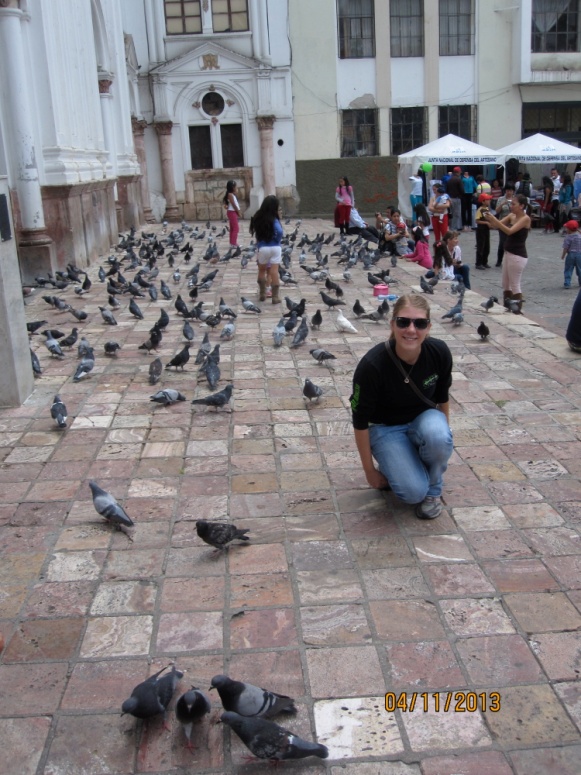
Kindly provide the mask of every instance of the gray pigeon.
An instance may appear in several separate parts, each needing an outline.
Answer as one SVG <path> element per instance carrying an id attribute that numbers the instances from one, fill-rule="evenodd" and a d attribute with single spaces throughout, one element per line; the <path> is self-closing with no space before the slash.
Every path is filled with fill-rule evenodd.
<path id="1" fill-rule="evenodd" d="M 308 336 L 309 330 L 307 322 L 306 317 L 303 317 L 299 326 L 295 333 L 290 347 L 294 348 L 298 346 L 304 342 Z"/>
<path id="2" fill-rule="evenodd" d="M 194 338 L 194 331 L 191 325 L 188 320 L 185 320 L 182 331 L 183 335 L 185 339 L 191 342 Z"/>
<path id="3" fill-rule="evenodd" d="M 323 320 L 321 312 L 318 308 L 315 313 L 311 318 L 311 325 L 313 329 L 319 329 L 321 324 Z"/>
<path id="4" fill-rule="evenodd" d="M 202 719 L 211 709 L 211 703 L 204 693 L 193 685 L 190 690 L 184 693 L 178 700 L 175 707 L 175 712 L 177 720 L 183 725 L 184 731 L 187 741 L 187 747 L 190 751 L 194 749 L 191 739 L 192 728 L 194 723 Z"/>
<path id="5" fill-rule="evenodd" d="M 31 361 L 34 376 L 39 376 L 43 373 L 40 364 L 40 362 L 35 352 L 31 349 L 30 351 Z"/>
<path id="6" fill-rule="evenodd" d="M 154 385 L 158 382 L 161 376 L 163 368 L 162 361 L 158 358 L 150 363 L 149 370 L 149 384 Z"/>
<path id="7" fill-rule="evenodd" d="M 231 398 L 233 389 L 233 384 L 227 385 L 220 391 L 202 398 L 192 400 L 191 404 L 201 404 L 210 407 L 215 407 L 216 411 L 220 408 L 228 404 Z"/>
<path id="8" fill-rule="evenodd" d="M 65 404 L 61 400 L 60 395 L 54 395 L 54 400 L 51 409 L 51 416 L 59 428 L 67 428 L 67 410 Z"/>
<path id="9" fill-rule="evenodd" d="M 150 397 L 150 401 L 158 403 L 164 406 L 168 406 L 180 401 L 185 401 L 186 397 L 178 391 L 174 389 L 165 389 L 159 391 Z"/>
<path id="10" fill-rule="evenodd" d="M 312 756 L 316 756 L 323 759 L 328 757 L 329 753 L 326 746 L 306 741 L 273 722 L 260 718 L 246 718 L 234 712 L 226 712 L 221 715 L 221 721 L 229 726 L 237 735 L 251 752 L 259 759 L 281 760 L 290 759 L 300 759 Z"/>
<path id="11" fill-rule="evenodd" d="M 248 683 L 234 680 L 225 675 L 215 675 L 211 681 L 211 688 L 217 689 L 225 711 L 232 711 L 244 717 L 271 717 L 283 712 L 295 714 L 297 709 L 291 697 L 273 692 Z"/>
<path id="12" fill-rule="evenodd" d="M 104 322 L 109 325 L 117 325 L 117 321 L 111 311 L 103 307 L 99 307 L 99 309 Z"/>
<path id="13" fill-rule="evenodd" d="M 477 329 L 477 332 L 483 341 L 487 339 L 490 333 L 490 331 L 487 325 L 482 321 L 481 321 Z"/>
<path id="14" fill-rule="evenodd" d="M 95 362 L 94 354 L 92 348 L 89 348 L 87 352 L 78 365 L 72 381 L 77 382 L 86 377 L 93 370 Z"/>
<path id="15" fill-rule="evenodd" d="M 318 401 L 319 397 L 323 394 L 323 389 L 313 383 L 306 377 L 303 389 L 303 396 L 311 401 L 316 400 Z"/>
<path id="16" fill-rule="evenodd" d="M 434 290 L 432 285 L 428 282 L 424 276 L 420 276 L 420 284 L 421 290 L 425 293 L 433 295 L 434 294 Z"/>
<path id="17" fill-rule="evenodd" d="M 129 310 L 132 315 L 138 319 L 143 320 L 143 315 L 139 307 L 132 296 L 129 303 Z"/>
<path id="18" fill-rule="evenodd" d="M 249 300 L 244 297 L 241 297 L 241 301 L 245 311 L 247 312 L 251 312 L 259 314 L 261 313 L 261 309 L 255 305 Z"/>
<path id="19" fill-rule="evenodd" d="M 444 319 L 453 319 L 456 314 L 462 313 L 463 301 L 463 295 L 461 295 L 457 304 L 452 307 L 448 312 L 441 316 L 443 320 Z"/>
<path id="20" fill-rule="evenodd" d="M 218 549 L 224 549 L 232 541 L 236 539 L 247 541 L 250 539 L 246 535 L 249 529 L 239 529 L 234 525 L 230 523 L 220 522 L 209 522 L 205 520 L 196 520 L 196 527 L 197 534 L 205 543 Z"/>
<path id="21" fill-rule="evenodd" d="M 63 358 L 64 354 L 60 346 L 56 340 L 49 331 L 45 332 L 46 339 L 45 344 L 50 353 L 54 356 L 59 358 Z"/>
<path id="22" fill-rule="evenodd" d="M 93 481 L 89 481 L 89 486 L 92 492 L 93 502 L 96 511 L 111 524 L 124 532 L 130 537 L 127 532 L 127 528 L 133 527 L 134 523 L 112 495 L 100 487 Z"/>
<path id="23" fill-rule="evenodd" d="M 285 321 L 284 317 L 281 317 L 279 321 L 274 328 L 272 333 L 275 347 L 280 347 L 283 341 L 286 334 Z"/>
<path id="24" fill-rule="evenodd" d="M 235 324 L 231 321 L 225 325 L 220 334 L 220 338 L 228 341 L 231 340 L 234 335 L 236 328 Z"/>
<path id="25" fill-rule="evenodd" d="M 495 296 L 490 296 L 488 299 L 483 302 L 480 303 L 480 306 L 483 307 L 486 312 L 488 312 L 494 305 L 494 303 L 498 303 L 498 298 Z"/>
<path id="26" fill-rule="evenodd" d="M 116 356 L 118 350 L 121 349 L 120 345 L 114 341 L 107 341 L 104 345 L 104 351 L 106 355 L 111 356 Z"/>
<path id="27" fill-rule="evenodd" d="M 461 325 L 464 321 L 464 317 L 462 312 L 458 312 L 456 313 L 455 313 L 452 319 L 453 325 L 457 326 Z"/>
<path id="28" fill-rule="evenodd" d="M 140 719 L 149 719 L 161 714 L 165 714 L 179 680 L 183 677 L 183 673 L 172 666 L 171 672 L 160 678 L 159 677 L 167 668 L 162 669 L 134 688 L 129 698 L 122 703 L 122 714 L 130 714 Z"/>
<path id="29" fill-rule="evenodd" d="M 86 338 L 82 337 L 80 342 L 78 345 L 78 358 L 82 358 L 88 354 L 86 353 L 92 352 L 92 348 L 90 344 Z"/>
<path id="30" fill-rule="evenodd" d="M 312 356 L 319 364 L 326 363 L 328 361 L 336 359 L 336 356 L 325 350 L 321 348 L 314 348 L 309 351 Z"/>

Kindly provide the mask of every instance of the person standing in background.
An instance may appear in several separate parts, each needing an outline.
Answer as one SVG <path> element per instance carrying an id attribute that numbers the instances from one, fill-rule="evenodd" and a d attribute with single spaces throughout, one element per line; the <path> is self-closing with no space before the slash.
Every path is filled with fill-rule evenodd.
<path id="1" fill-rule="evenodd" d="M 581 286 L 581 234 L 579 231 L 579 223 L 573 219 L 565 223 L 563 227 L 566 236 L 563 242 L 563 249 L 561 259 L 565 261 L 564 268 L 564 288 L 570 288 L 574 269 L 576 272 L 579 286 Z"/>
<path id="2" fill-rule="evenodd" d="M 239 231 L 239 220 L 241 213 L 236 194 L 237 192 L 237 184 L 235 180 L 228 180 L 226 193 L 223 199 L 224 205 L 229 224 L 229 243 L 231 247 L 239 247 L 237 242 Z"/>
<path id="3" fill-rule="evenodd" d="M 573 205 L 573 186 L 570 174 L 564 173 L 562 183 L 559 193 L 559 212 L 560 222 L 563 223 L 568 220 L 571 209 Z"/>
<path id="4" fill-rule="evenodd" d="M 558 169 L 554 168 L 551 171 L 551 178 L 553 185 L 553 191 L 551 201 L 551 215 L 553 218 L 553 230 L 555 234 L 558 234 L 560 226 L 560 207 L 559 194 L 562 184 Z"/>
<path id="5" fill-rule="evenodd" d="M 464 231 L 470 231 L 472 227 L 472 210 L 473 198 L 476 188 L 476 181 L 468 171 L 469 170 L 464 170 L 461 181 L 462 181 L 463 192 L 461 205 L 462 223 Z"/>
<path id="6" fill-rule="evenodd" d="M 421 170 L 418 169 L 416 175 L 410 176 L 409 180 L 412 181 L 412 189 L 410 195 L 410 202 L 412 210 L 412 219 L 415 219 L 415 205 L 423 203 L 423 178 L 421 174 Z"/>
<path id="7" fill-rule="evenodd" d="M 476 231 L 476 268 L 481 270 L 489 268 L 488 259 L 490 251 L 490 233 L 489 226 L 486 220 L 486 215 L 490 212 L 489 205 L 491 198 L 490 194 L 483 193 L 478 196 L 479 207 L 478 207 L 475 218 L 477 226 Z"/>
<path id="8" fill-rule="evenodd" d="M 496 203 L 496 216 L 500 221 L 511 213 L 511 205 L 515 192 L 515 185 L 509 181 L 506 185 L 504 195 L 499 198 Z M 498 230 L 499 239 L 497 253 L 497 261 L 495 266 L 501 268 L 504 254 L 504 245 L 506 238 L 506 234 L 502 230 Z"/>
<path id="9" fill-rule="evenodd" d="M 446 187 L 446 191 L 450 198 L 450 212 L 451 228 L 459 231 L 462 227 L 462 204 L 463 186 L 461 176 L 461 167 L 454 167 L 452 175 L 447 182 Z"/>
<path id="10" fill-rule="evenodd" d="M 432 189 L 433 193 L 429 203 L 428 208 L 432 215 L 432 225 L 436 241 L 439 241 L 445 232 L 448 231 L 448 213 L 450 204 L 449 197 L 446 193 L 444 186 L 435 184 Z"/>
<path id="11" fill-rule="evenodd" d="M 349 226 L 350 214 L 351 209 L 354 205 L 354 196 L 353 189 L 349 182 L 348 178 L 342 176 L 339 181 L 335 196 L 337 203 L 338 215 L 338 219 L 340 230 L 340 234 L 347 234 Z"/>

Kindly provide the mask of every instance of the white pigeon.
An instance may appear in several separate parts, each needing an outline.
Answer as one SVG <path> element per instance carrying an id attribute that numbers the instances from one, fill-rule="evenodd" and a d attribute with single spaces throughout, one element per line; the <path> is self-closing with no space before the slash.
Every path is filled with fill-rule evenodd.
<path id="1" fill-rule="evenodd" d="M 337 317 L 335 322 L 338 331 L 345 332 L 358 333 L 357 329 L 353 326 L 349 320 L 344 316 L 341 310 L 338 311 Z"/>

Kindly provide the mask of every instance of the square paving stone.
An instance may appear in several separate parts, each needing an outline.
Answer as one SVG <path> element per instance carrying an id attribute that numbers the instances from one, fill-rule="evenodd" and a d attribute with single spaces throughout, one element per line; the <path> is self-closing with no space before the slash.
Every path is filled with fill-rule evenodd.
<path id="1" fill-rule="evenodd" d="M 446 597 L 453 595 L 461 596 L 474 595 L 486 595 L 493 594 L 495 590 L 477 564 L 425 564 L 425 571 L 437 596 Z"/>
<path id="2" fill-rule="evenodd" d="M 504 599 L 522 630 L 528 633 L 555 632 L 581 628 L 581 616 L 563 592 L 539 592 L 533 593 L 505 594 Z"/>
<path id="3" fill-rule="evenodd" d="M 373 756 L 390 756 L 402 753 L 404 748 L 395 717 L 393 713 L 386 713 L 384 696 L 347 698 L 320 701 L 315 703 L 314 709 L 317 740 L 328 747 L 330 760 L 337 760 Z"/>
<path id="4" fill-rule="evenodd" d="M 498 506 L 485 506 L 466 508 L 454 508 L 452 514 L 455 521 L 460 528 L 466 531 L 475 531 L 497 529 L 509 528 L 510 524 Z"/>
<path id="5" fill-rule="evenodd" d="M 225 561 L 224 552 L 217 553 L 210 547 L 204 544 L 204 548 L 192 547 L 170 549 L 167 560 L 165 574 L 166 578 L 175 577 L 189 577 L 196 578 L 200 576 L 220 576 L 224 575 Z"/>
<path id="6" fill-rule="evenodd" d="M 101 525 L 95 524 L 91 525 L 77 525 L 61 530 L 59 537 L 54 547 L 55 551 L 69 550 L 70 551 L 83 551 L 95 549 L 108 549 L 111 537 L 109 530 L 105 530 Z"/>
<path id="7" fill-rule="evenodd" d="M 461 639 L 456 642 L 456 647 L 473 683 L 479 685 L 506 685 L 524 683 L 531 683 L 545 681 L 545 677 L 527 643 L 520 635 L 515 634 Z"/>
<path id="8" fill-rule="evenodd" d="M 532 547 L 538 554 L 546 556 L 551 555 L 564 555 L 581 554 L 581 535 L 575 530 L 565 527 L 554 527 L 556 528 L 536 529 L 531 529 L 523 530 L 523 534 Z"/>
<path id="9" fill-rule="evenodd" d="M 116 617 L 101 617 L 89 620 L 80 653 L 82 658 L 123 656 L 148 655 L 153 626 L 152 616 L 118 616 Z"/>
<path id="10" fill-rule="evenodd" d="M 29 590 L 27 585 L 13 585 L 0 588 L 0 619 L 13 619 L 17 617 L 22 605 L 27 597 Z"/>
<path id="11" fill-rule="evenodd" d="M 429 596 L 429 590 L 419 569 L 414 566 L 408 567 L 385 568 L 372 570 L 363 570 L 362 575 L 369 600 L 398 599 L 406 599 Z"/>
<path id="12" fill-rule="evenodd" d="M 302 605 L 347 601 L 362 600 L 364 596 L 357 572 L 350 568 L 340 568 L 336 570 L 331 569 L 306 571 L 296 573 L 300 600 Z"/>
<path id="13" fill-rule="evenodd" d="M 353 764 L 343 763 L 338 766 L 331 766 L 330 771 L 330 775 L 421 775 L 418 764 L 407 764 L 400 761 L 389 760 L 391 761 L 376 761 L 373 763 L 368 763 L 358 762 Z"/>
<path id="14" fill-rule="evenodd" d="M 160 610 L 164 612 L 202 611 L 222 610 L 224 606 L 224 579 L 220 577 L 200 578 L 168 578 L 164 580 L 160 604 Z"/>
<path id="15" fill-rule="evenodd" d="M 320 515 L 304 515 L 285 518 L 285 524 L 288 541 L 318 541 L 337 540 L 340 536 L 340 528 L 335 514 L 322 514 Z"/>
<path id="16" fill-rule="evenodd" d="M 416 643 L 389 643 L 385 646 L 391 670 L 391 681 L 394 687 L 405 690 L 430 689 L 442 689 L 448 687 L 463 685 L 464 681 L 462 672 L 450 645 L 446 640 L 440 641 L 427 641 Z"/>
<path id="17" fill-rule="evenodd" d="M 497 712 L 487 712 L 486 719 L 492 733 L 501 746 L 510 748 L 536 746 L 547 744 L 561 744 L 579 741 L 579 733 L 573 725 L 551 687 L 547 685 L 528 685 L 522 686 L 504 687 L 498 690 L 501 695 L 501 709 Z"/>
<path id="18" fill-rule="evenodd" d="M 95 582 L 82 582 L 42 583 L 35 585 L 27 601 L 22 615 L 29 618 L 55 616 L 59 617 L 70 616 L 82 616 L 86 614 L 93 597 Z"/>
<path id="19" fill-rule="evenodd" d="M 290 577 L 288 573 L 267 573 L 263 574 L 253 574 L 232 576 L 230 580 L 230 604 L 232 608 L 243 607 L 278 606 L 291 606 L 294 601 Z"/>
<path id="20" fill-rule="evenodd" d="M 411 600 L 389 600 L 385 601 L 371 601 L 369 605 L 379 637 L 383 639 L 392 641 L 415 640 L 426 640 L 436 638 L 444 638 L 445 634 L 438 615 L 435 605 L 424 600 L 419 601 Z"/>
<path id="21" fill-rule="evenodd" d="M 251 653 L 245 652 L 239 652 L 232 655 L 229 662 L 228 675 L 237 680 L 243 680 L 258 686 L 266 686 L 271 690 L 295 698 L 304 697 L 305 689 L 300 654 L 298 650 L 288 650 L 284 651 L 267 651 Z"/>
<path id="22" fill-rule="evenodd" d="M 91 610 L 92 616 L 101 616 L 113 614 L 146 613 L 153 613 L 157 591 L 157 587 L 154 583 L 145 581 L 121 581 L 119 582 L 104 582 L 97 588 Z"/>
<path id="23" fill-rule="evenodd" d="M 102 566 L 105 559 L 105 551 L 84 551 L 82 552 L 60 552 L 55 554 L 48 567 L 46 580 L 56 582 L 95 580 L 100 575 Z"/>
<path id="24" fill-rule="evenodd" d="M 511 529 L 506 530 L 474 532 L 467 533 L 467 539 L 478 557 L 484 559 L 500 559 L 530 557 L 535 554 L 527 545 L 516 531 Z"/>
<path id="25" fill-rule="evenodd" d="M 133 578 L 148 579 L 160 575 L 162 571 L 163 555 L 159 549 L 133 549 L 129 551 L 123 551 L 113 550 L 109 552 L 107 563 L 104 574 L 105 579 L 128 579 Z"/>
<path id="26" fill-rule="evenodd" d="M 529 504 L 517 504 L 504 506 L 504 511 L 511 521 L 516 527 L 523 528 L 546 527 L 561 525 L 563 521 L 561 516 L 548 503 L 533 503 Z"/>
<path id="27" fill-rule="evenodd" d="M 500 593 L 515 592 L 549 591 L 558 589 L 559 585 L 547 570 L 541 561 L 536 559 L 525 559 L 521 560 L 492 561 L 483 563 L 483 568 L 490 577 Z"/>
<path id="28" fill-rule="evenodd" d="M 413 541 L 417 554 L 419 560 L 423 562 L 473 562 L 473 558 L 468 547 L 461 536 L 457 535 L 433 535 L 431 536 L 414 538 Z"/>
<path id="29" fill-rule="evenodd" d="M 449 627 L 460 637 L 467 637 L 480 635 L 503 634 L 512 634 L 515 630 L 510 620 L 504 611 L 499 600 L 491 599 L 454 599 L 440 600 L 439 604 Z"/>
<path id="30" fill-rule="evenodd" d="M 3 657 L 4 662 L 27 662 L 41 660 L 66 660 L 73 657 L 86 622 L 82 619 L 67 618 L 69 619 L 32 620 L 21 623 L 10 640 L 4 652 Z"/>
<path id="31" fill-rule="evenodd" d="M 317 698 L 357 697 L 363 695 L 376 695 L 378 688 L 383 689 L 385 685 L 377 653 L 374 647 L 370 646 L 306 649 L 306 656 L 312 697 Z"/>
<path id="32" fill-rule="evenodd" d="M 421 766 L 423 775 L 480 775 L 512 775 L 513 771 L 502 753 L 495 751 L 480 751 L 476 753 L 462 753 L 445 756 L 438 756 L 422 760 Z"/>
<path id="33" fill-rule="evenodd" d="M 347 645 L 367 642 L 371 640 L 371 635 L 365 614 L 361 606 L 353 605 L 334 605 L 322 606 L 317 606 L 301 608 L 301 619 L 303 639 L 304 643 L 310 646 L 315 645 Z"/>
<path id="34" fill-rule="evenodd" d="M 345 542 L 341 541 L 313 541 L 311 542 L 297 542 L 292 544 L 292 550 L 294 565 L 297 571 L 307 571 L 342 568 L 349 567 L 352 565 L 347 546 Z"/>
<path id="35" fill-rule="evenodd" d="M 384 568 L 411 565 L 415 565 L 415 560 L 404 537 L 396 535 L 392 535 L 385 537 L 377 537 L 357 539 L 351 541 L 358 565 L 361 569 Z"/>
<path id="36" fill-rule="evenodd" d="M 529 639 L 530 645 L 551 680 L 578 680 L 581 676 L 581 632 L 564 632 L 535 635 Z"/>
<path id="37" fill-rule="evenodd" d="M 61 775 L 65 773 L 132 773 L 135 750 L 136 728 L 134 719 L 128 715 L 120 719 L 115 715 L 90 716 L 91 723 L 87 723 L 87 718 L 83 716 L 61 716 L 58 722 L 55 734 L 51 744 L 43 775 Z"/>
<path id="38" fill-rule="evenodd" d="M 229 551 L 229 568 L 232 575 L 243 575 L 282 572 L 286 571 L 288 566 L 284 546 L 280 544 L 262 544 L 260 545 L 241 545 L 235 552 L 233 546 Z"/>
<path id="39" fill-rule="evenodd" d="M 581 745 L 571 745 L 558 748 L 550 748 L 519 751 L 510 752 L 515 769 L 516 775 L 578 775 L 581 758 Z"/>
<path id="40" fill-rule="evenodd" d="M 223 648 L 223 619 L 222 612 L 213 611 L 209 612 L 193 612 L 165 613 L 160 616 L 156 647 L 158 653 L 174 654 L 183 652 L 198 651 Z"/>
<path id="41" fill-rule="evenodd" d="M 0 680 L 3 695 L 0 716 L 5 717 L 40 714 L 52 714 L 56 713 L 67 680 L 68 666 L 66 662 L 56 662 L 52 663 L 40 663 L 0 665 Z"/>
<path id="42" fill-rule="evenodd" d="M 70 677 L 62 703 L 62 708 L 66 710 L 119 711 L 121 698 L 126 698 L 130 696 L 133 688 L 147 677 L 147 665 L 145 659 L 140 660 L 112 660 L 92 662 L 80 662 L 76 664 Z"/>
<path id="43" fill-rule="evenodd" d="M 51 720 L 47 717 L 33 717 L 27 718 L 0 719 L 0 736 L 5 753 L 0 761 L 0 775 L 13 775 L 15 766 L 17 765 L 19 775 L 35 775 L 49 731 Z"/>
<path id="44" fill-rule="evenodd" d="M 443 712 L 446 700 L 447 694 L 442 692 L 439 696 L 439 713 L 435 708 L 435 698 L 430 694 L 427 699 L 427 712 L 424 712 L 423 702 L 417 702 L 413 711 L 402 712 L 401 717 L 413 751 L 417 751 L 483 747 L 491 746 L 492 740 L 480 712 L 466 713 Z"/>
<path id="45" fill-rule="evenodd" d="M 544 558 L 544 563 L 563 586 L 568 589 L 581 589 L 581 556 L 577 555 L 570 555 L 568 556 L 549 556 Z"/>
<path id="46" fill-rule="evenodd" d="M 261 609 L 253 611 L 246 611 L 239 615 L 232 616 L 230 624 L 230 645 L 232 649 L 265 648 L 271 648 L 298 645 L 298 639 L 296 628 L 294 611 L 290 608 L 280 608 L 276 609 Z"/>
<path id="47" fill-rule="evenodd" d="M 571 682 L 557 683 L 553 685 L 554 690 L 561 699 L 569 714 L 581 732 L 581 683 L 578 681 Z"/>
<path id="48" fill-rule="evenodd" d="M 280 516 L 283 514 L 281 500 L 277 491 L 263 494 L 233 493 L 230 498 L 230 517 L 234 520 L 240 517 L 244 518 L 262 516 Z"/>

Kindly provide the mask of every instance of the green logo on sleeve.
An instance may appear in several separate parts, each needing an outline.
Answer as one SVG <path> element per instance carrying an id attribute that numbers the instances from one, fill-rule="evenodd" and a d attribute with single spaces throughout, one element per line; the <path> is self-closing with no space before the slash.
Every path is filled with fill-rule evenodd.
<path id="1" fill-rule="evenodd" d="M 360 385 L 356 384 L 354 387 L 353 394 L 350 400 L 350 403 L 352 411 L 356 411 L 359 403 L 360 395 Z"/>

